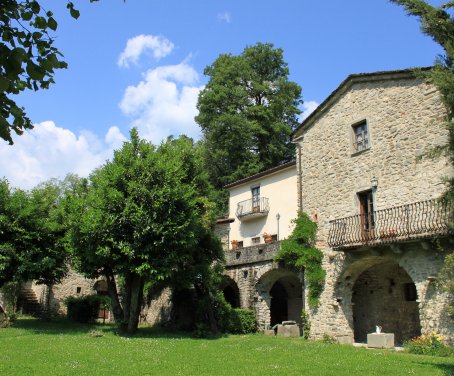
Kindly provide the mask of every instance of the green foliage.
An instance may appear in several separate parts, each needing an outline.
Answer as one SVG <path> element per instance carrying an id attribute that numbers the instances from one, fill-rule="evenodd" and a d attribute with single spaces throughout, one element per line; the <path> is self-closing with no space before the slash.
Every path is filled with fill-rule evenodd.
<path id="1" fill-rule="evenodd" d="M 133 333 L 137 328 L 145 281 L 151 285 L 163 282 L 178 284 L 197 283 L 196 278 L 203 280 L 213 261 L 222 259 L 221 247 L 211 230 L 213 206 L 208 198 L 210 189 L 200 162 L 200 151 L 191 139 L 183 136 L 177 139 L 170 138 L 157 147 L 139 137 L 137 130 L 132 129 L 130 142 L 124 143 L 122 149 L 115 151 L 113 160 L 108 162 L 91 175 L 88 182 L 83 182 L 64 200 L 69 224 L 68 241 L 72 248 L 72 254 L 77 269 L 88 277 L 103 275 L 118 293 L 111 305 L 117 323 L 127 322 L 129 332 Z M 120 304 L 115 276 L 122 280 L 124 296 Z"/>
<path id="2" fill-rule="evenodd" d="M 62 183 L 55 181 L 50 181 L 40 185 L 29 192 L 11 189 L 7 181 L 3 179 L 0 183 L 0 248 L 0 287 L 5 283 L 13 281 L 19 282 L 32 280 L 49 285 L 59 282 L 66 273 L 67 269 L 66 263 L 67 255 L 64 239 L 65 229 L 63 216 L 59 204 L 63 189 Z"/>
<path id="3" fill-rule="evenodd" d="M 436 86 L 440 92 L 447 111 L 447 116 L 445 124 L 450 133 L 448 144 L 441 149 L 447 152 L 452 164 L 454 163 L 454 18 L 452 10 L 454 9 L 454 2 L 452 1 L 445 3 L 439 7 L 435 7 L 422 0 L 392 0 L 390 1 L 404 7 L 408 14 L 416 16 L 420 18 L 422 32 L 430 37 L 444 49 L 444 55 L 438 57 L 435 62 L 435 66 L 430 70 L 416 73 L 421 77 Z M 454 264 L 452 256 L 448 256 L 442 273 L 443 285 L 452 297 L 454 293 L 454 273 L 452 273 L 452 268 Z M 444 198 L 454 203 L 454 178 L 447 179 L 448 187 Z M 449 310 L 451 314 L 454 314 L 454 298 L 452 298 Z M 432 152 L 430 156 L 440 154 L 440 147 Z"/>
<path id="4" fill-rule="evenodd" d="M 275 261 L 282 262 L 288 266 L 299 269 L 303 268 L 305 273 L 305 277 L 309 287 L 308 300 L 310 307 L 317 307 L 319 304 L 319 298 L 323 290 L 326 272 L 322 268 L 323 253 L 314 246 L 316 240 L 317 224 L 310 220 L 309 216 L 305 213 L 300 211 L 297 218 L 293 222 L 295 225 L 293 232 L 287 239 L 281 242 L 281 248 L 275 257 Z"/>
<path id="5" fill-rule="evenodd" d="M 297 108 L 301 103 L 301 88 L 295 83 L 288 80 L 289 70 L 283 58 L 283 51 L 270 44 L 257 43 L 253 46 L 246 47 L 240 55 L 221 54 L 212 65 L 206 67 L 204 72 L 209 78 L 209 82 L 200 93 L 197 106 L 199 113 L 195 120 L 200 124 L 204 136 L 206 168 L 209 174 L 210 180 L 216 189 L 221 190 L 225 184 L 274 166 L 294 158 L 294 149 L 288 137 L 298 124 L 297 116 L 301 111 Z"/>
<path id="6" fill-rule="evenodd" d="M 16 312 L 16 308 L 18 299 L 20 292 L 20 283 L 16 282 L 8 282 L 3 285 L 0 290 L 3 300 L 5 304 L 4 309 L 4 316 L 0 318 L 0 327 L 6 327 L 15 321 L 17 317 Z"/>
<path id="7" fill-rule="evenodd" d="M 53 33 L 57 30 L 58 24 L 53 16 L 53 12 L 43 8 L 37 0 L 1 0 L 0 6 L 0 137 L 12 144 L 11 131 L 21 135 L 24 130 L 34 128 L 31 121 L 27 116 L 23 107 L 19 107 L 11 97 L 25 90 L 33 90 L 48 89 L 50 84 L 54 83 L 54 70 L 67 68 L 67 64 L 61 59 L 63 55 L 54 45 L 54 38 Z M 67 1 L 67 7 L 72 17 L 77 19 L 79 15 L 72 2 Z"/>
<path id="8" fill-rule="evenodd" d="M 309 315 L 307 311 L 303 309 L 301 315 L 301 322 L 303 334 L 303 336 L 306 340 L 310 338 L 311 323 Z"/>
<path id="9" fill-rule="evenodd" d="M 218 292 L 215 298 L 215 315 L 219 330 L 224 333 L 241 334 L 254 333 L 257 329 L 257 324 L 254 310 L 248 309 L 232 308 L 230 304 L 226 302 L 222 292 Z"/>
<path id="10" fill-rule="evenodd" d="M 450 253 L 452 254 L 446 256 L 443 266 L 439 274 L 439 281 L 438 281 L 440 288 L 448 294 L 449 299 L 449 303 L 448 312 L 453 319 L 454 317 L 454 253 Z"/>
<path id="11" fill-rule="evenodd" d="M 422 335 L 405 342 L 404 347 L 406 351 L 413 354 L 426 355 L 446 357 L 450 356 L 454 356 L 454 348 L 450 347 L 442 343 L 443 337 L 435 332 L 433 332 L 429 335 Z"/>
<path id="12" fill-rule="evenodd" d="M 75 322 L 84 323 L 94 322 L 98 316 L 98 312 L 101 307 L 109 307 L 109 300 L 107 297 L 98 295 L 87 295 L 83 296 L 72 296 L 65 298 L 64 303 L 67 308 L 67 318 Z"/>

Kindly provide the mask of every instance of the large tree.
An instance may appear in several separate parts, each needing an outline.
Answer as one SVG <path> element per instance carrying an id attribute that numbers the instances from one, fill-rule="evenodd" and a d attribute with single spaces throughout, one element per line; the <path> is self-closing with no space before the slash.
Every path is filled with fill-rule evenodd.
<path id="1" fill-rule="evenodd" d="M 197 106 L 199 113 L 196 120 L 202 129 L 206 151 L 206 165 L 211 181 L 218 190 L 230 182 L 258 172 L 294 158 L 294 148 L 290 143 L 289 136 L 298 123 L 299 106 L 301 105 L 301 89 L 296 83 L 289 80 L 288 64 L 284 61 L 282 49 L 274 48 L 272 44 L 257 43 L 256 45 L 248 47 L 238 56 L 222 53 L 211 66 L 206 67 L 204 72 L 209 78 L 209 82 L 200 93 Z"/>
<path id="2" fill-rule="evenodd" d="M 25 112 L 24 108 L 20 107 L 13 98 L 22 91 L 46 89 L 54 82 L 53 77 L 56 69 L 66 68 L 67 64 L 62 59 L 62 54 L 54 45 L 54 37 L 52 33 L 56 31 L 58 26 L 57 22 L 53 17 L 52 11 L 46 10 L 35 0 L 0 0 L 0 7 L 0 137 L 12 144 L 11 131 L 20 134 L 26 129 L 33 128 L 32 122 Z M 66 5 L 72 17 L 77 19 L 80 15 L 70 0 Z M 89 0 L 93 2 L 98 0 Z"/>
<path id="3" fill-rule="evenodd" d="M 21 282 L 32 280 L 48 285 L 58 283 L 67 272 L 67 254 L 64 239 L 65 230 L 63 217 L 59 204 L 62 194 L 62 184 L 57 181 L 43 183 L 29 192 L 18 189 L 12 189 L 6 180 L 0 180 L 0 287 L 9 282 Z"/>
<path id="4" fill-rule="evenodd" d="M 154 283 L 164 281 L 184 272 L 200 257 L 197 253 L 208 248 L 202 244 L 213 244 L 209 225 L 209 203 L 203 193 L 207 190 L 197 159 L 198 153 L 190 139 L 183 137 L 177 140 L 169 139 L 158 148 L 139 138 L 137 130 L 132 129 L 130 142 L 124 143 L 122 149 L 115 152 L 113 160 L 108 162 L 92 174 L 87 182 L 81 184 L 66 201 L 70 231 L 69 236 L 77 269 L 89 277 L 105 276 L 107 282 L 115 321 L 120 324 L 120 329 L 131 334 L 137 330 L 145 282 Z M 219 243 L 215 252 L 207 253 L 204 260 L 208 264 L 221 257 Z"/>

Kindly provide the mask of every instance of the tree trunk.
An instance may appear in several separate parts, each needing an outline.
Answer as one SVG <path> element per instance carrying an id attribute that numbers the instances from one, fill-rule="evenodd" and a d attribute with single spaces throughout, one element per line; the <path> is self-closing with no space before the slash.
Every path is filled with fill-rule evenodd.
<path id="1" fill-rule="evenodd" d="M 128 328 L 128 324 L 130 319 L 131 294 L 131 289 L 133 276 L 132 273 L 127 273 L 124 278 L 124 287 L 122 304 L 124 315 L 123 321 L 122 328 L 121 328 L 123 332 L 127 332 Z"/>
<path id="2" fill-rule="evenodd" d="M 120 326 L 120 330 L 122 329 L 121 326 L 124 321 L 124 313 L 119 300 L 118 292 L 114 276 L 112 273 L 106 273 L 105 277 L 107 281 L 108 293 L 111 300 L 111 307 L 115 322 Z"/>
<path id="3" fill-rule="evenodd" d="M 201 301 L 205 300 L 207 304 L 206 305 L 206 318 L 211 331 L 214 333 L 218 333 L 218 329 L 216 319 L 214 314 L 213 305 L 213 298 L 212 294 L 210 290 L 204 286 L 194 285 L 197 295 L 198 305 Z"/>
<path id="4" fill-rule="evenodd" d="M 131 287 L 130 292 L 131 290 L 131 295 L 129 316 L 127 332 L 129 334 L 133 334 L 137 331 L 142 304 L 143 297 L 143 293 L 144 281 L 142 277 L 136 274 L 132 278 Z"/>

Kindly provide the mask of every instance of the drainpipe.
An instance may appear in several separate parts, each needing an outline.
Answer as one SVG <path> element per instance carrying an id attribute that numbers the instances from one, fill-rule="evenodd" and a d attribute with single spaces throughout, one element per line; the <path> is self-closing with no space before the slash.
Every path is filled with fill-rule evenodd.
<path id="1" fill-rule="evenodd" d="M 280 229 L 279 225 L 280 215 L 279 213 L 276 214 L 277 224 L 277 241 L 281 240 L 280 239 Z"/>
<path id="2" fill-rule="evenodd" d="M 299 211 L 303 211 L 302 196 L 302 148 L 300 143 L 304 138 L 305 137 L 301 136 L 291 141 L 291 143 L 296 144 L 298 152 L 297 151 L 298 169 L 298 174 L 297 179 L 298 183 L 298 187 Z"/>

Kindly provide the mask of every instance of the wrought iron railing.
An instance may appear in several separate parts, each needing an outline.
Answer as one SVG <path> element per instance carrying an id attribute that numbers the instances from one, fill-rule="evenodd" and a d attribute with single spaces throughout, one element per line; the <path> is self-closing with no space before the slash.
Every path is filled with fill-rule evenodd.
<path id="1" fill-rule="evenodd" d="M 250 199 L 242 201 L 237 204 L 236 216 L 239 218 L 247 216 L 256 214 L 257 215 L 264 215 L 268 214 L 269 210 L 269 201 L 267 197 L 262 197 L 258 199 Z"/>
<path id="2" fill-rule="evenodd" d="M 429 237 L 435 235 L 445 235 L 453 232 L 450 225 L 454 220 L 454 209 L 453 205 L 445 201 L 439 200 L 429 200 L 375 211 L 367 219 L 362 215 L 355 215 L 330 221 L 330 227 L 328 241 L 328 245 L 338 249 L 366 245 L 370 245 L 422 238 Z"/>

